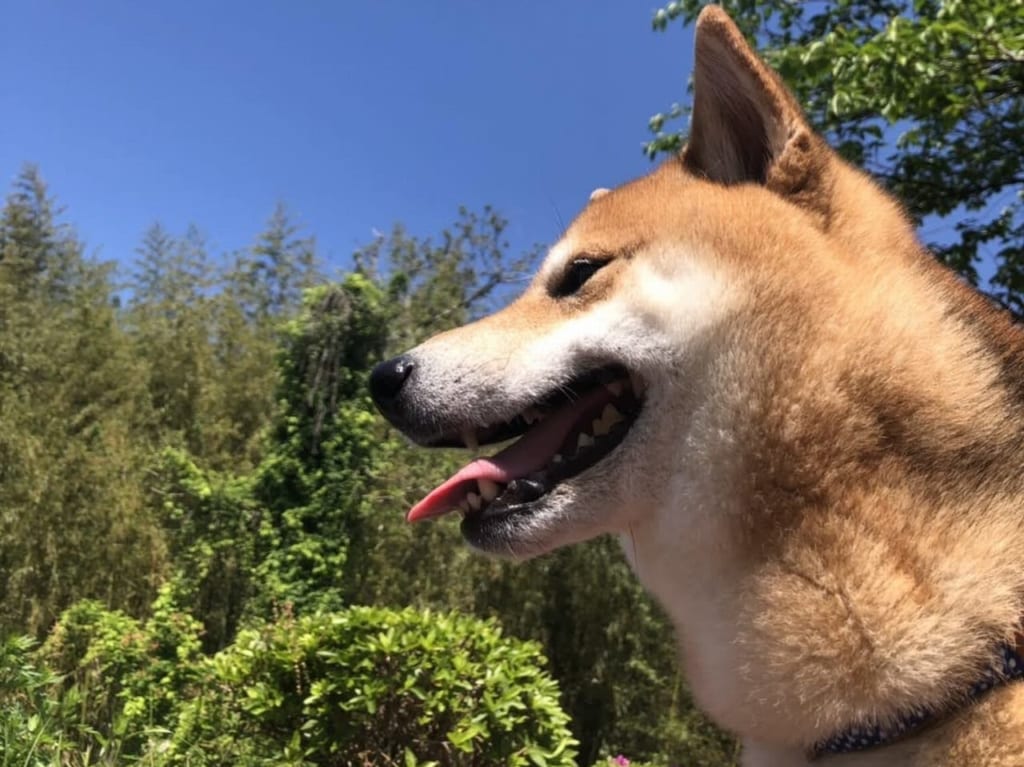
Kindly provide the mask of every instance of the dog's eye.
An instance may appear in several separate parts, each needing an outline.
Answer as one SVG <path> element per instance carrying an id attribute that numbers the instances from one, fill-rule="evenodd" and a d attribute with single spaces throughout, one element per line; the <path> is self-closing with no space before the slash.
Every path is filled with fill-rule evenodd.
<path id="1" fill-rule="evenodd" d="M 589 257 L 582 257 L 572 260 L 561 280 L 555 287 L 553 293 L 556 298 L 566 297 L 574 294 L 598 271 L 608 263 L 608 261 Z"/>

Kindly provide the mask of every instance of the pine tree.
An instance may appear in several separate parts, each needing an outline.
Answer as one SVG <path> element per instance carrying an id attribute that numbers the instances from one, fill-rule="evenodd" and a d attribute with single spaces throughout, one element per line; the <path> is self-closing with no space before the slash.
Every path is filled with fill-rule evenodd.
<path id="1" fill-rule="evenodd" d="M 66 289 L 70 270 L 80 257 L 80 245 L 74 237 L 57 223 L 59 212 L 36 166 L 26 165 L 16 179 L 12 191 L 7 198 L 0 224 L 0 270 L 3 281 L 13 292 L 13 296 L 46 289 L 56 296 Z"/>
<path id="2" fill-rule="evenodd" d="M 174 238 L 158 222 L 148 229 L 137 252 L 137 260 L 130 284 L 131 294 L 128 319 L 136 345 L 136 354 L 146 365 L 148 387 L 152 404 L 157 417 L 157 439 L 185 446 L 193 455 L 202 456 L 206 452 L 202 406 L 203 388 L 211 378 L 210 318 L 207 294 L 211 287 L 211 273 L 203 237 L 196 227 L 190 226 L 184 238 Z"/>
<path id="3" fill-rule="evenodd" d="M 249 255 L 249 264 L 261 292 L 254 298 L 252 309 L 257 316 L 281 317 L 297 310 L 301 303 L 302 291 L 319 282 L 315 241 L 313 237 L 299 237 L 300 228 L 292 220 L 285 205 L 278 203 L 267 224 L 266 228 L 259 236 Z"/>
<path id="4" fill-rule="evenodd" d="M 149 419 L 146 397 L 126 340 L 116 322 L 110 266 L 84 259 L 82 244 L 55 216 L 56 206 L 35 168 L 25 170 L 0 214 L 3 260 L 0 264 L 0 436 L 0 630 L 45 631 L 59 611 L 78 598 L 90 596 L 140 611 L 151 600 L 155 580 L 163 566 L 159 531 L 143 509 L 140 491 L 146 452 L 135 429 Z"/>

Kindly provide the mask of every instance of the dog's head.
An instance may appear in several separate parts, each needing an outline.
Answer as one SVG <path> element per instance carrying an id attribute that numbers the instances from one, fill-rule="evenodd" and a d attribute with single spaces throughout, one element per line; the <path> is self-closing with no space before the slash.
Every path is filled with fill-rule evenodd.
<path id="1" fill-rule="evenodd" d="M 779 78 L 758 60 L 724 12 L 710 6 L 698 20 L 692 128 L 685 150 L 649 175 L 613 190 L 598 190 L 547 257 L 531 285 L 517 301 L 492 316 L 435 337 L 399 357 L 380 364 L 371 374 L 372 395 L 383 414 L 415 442 L 427 446 L 475 446 L 517 440 L 490 458 L 477 458 L 439 486 L 409 512 L 414 521 L 461 509 L 463 534 L 473 546 L 492 553 L 529 556 L 606 532 L 622 531 L 634 520 L 686 494 L 670 480 L 700 440 L 691 429 L 713 393 L 731 385 L 717 361 L 730 353 L 729 336 L 740 324 L 756 322 L 757 305 L 785 311 L 785 279 L 802 280 L 808 262 L 843 239 L 869 250 L 874 237 L 906 236 L 905 225 L 893 206 L 891 221 L 838 220 L 830 210 L 841 164 L 809 127 Z"/>

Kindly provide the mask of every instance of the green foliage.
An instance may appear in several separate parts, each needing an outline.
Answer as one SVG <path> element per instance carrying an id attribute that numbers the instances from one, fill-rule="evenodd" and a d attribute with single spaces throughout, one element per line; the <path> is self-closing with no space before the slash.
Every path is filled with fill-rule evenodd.
<path id="1" fill-rule="evenodd" d="M 78 603 L 64 613 L 39 653 L 40 660 L 62 677 L 60 692 L 65 702 L 64 723 L 66 732 L 73 733 L 81 750 L 125 756 L 136 755 L 171 723 L 180 699 L 197 679 L 200 655 L 199 624 L 194 618 L 178 609 L 165 588 L 154 605 L 152 617 L 143 622 L 89 601 Z"/>
<path id="2" fill-rule="evenodd" d="M 996 263 L 991 285 L 994 295 L 1019 315 L 1024 314 L 1024 154 L 1024 18 L 1019 0 L 834 0 L 818 3 L 794 3 L 783 0 L 727 0 L 721 4 L 758 44 L 807 108 L 810 118 L 849 159 L 866 167 L 888 185 L 918 219 L 947 217 L 957 236 L 931 244 L 938 256 L 976 282 L 981 257 Z M 684 112 L 678 106 L 650 120 L 656 138 L 646 147 L 650 155 L 677 148 L 683 137 L 664 130 L 668 121 Z M 654 28 L 663 29 L 676 17 L 689 25 L 705 3 L 700 0 L 675 0 L 654 14 Z"/>
<path id="3" fill-rule="evenodd" d="M 211 653 L 228 646 L 237 631 L 248 599 L 252 596 L 262 511 L 253 498 L 251 478 L 225 476 L 211 470 L 203 471 L 184 451 L 167 447 L 161 454 L 153 471 L 152 504 L 157 507 L 174 565 L 174 573 L 169 582 L 176 603 L 201 622 L 203 651 Z"/>
<path id="4" fill-rule="evenodd" d="M 543 669 L 544 659 L 535 644 L 505 638 L 495 624 L 453 614 L 361 608 L 297 619 L 286 613 L 276 620 L 242 632 L 234 644 L 212 658 L 201 660 L 197 621 L 177 609 L 165 591 L 154 606 L 152 619 L 142 622 L 86 601 L 66 611 L 46 644 L 33 656 L 31 639 L 12 639 L 0 646 L 0 730 L 3 758 L 30 765 L 77 763 L 172 765 L 429 765 L 463 767 L 491 764 L 573 766 L 574 744 L 558 701 L 558 686 Z"/>
<path id="5" fill-rule="evenodd" d="M 179 447 L 212 468 L 237 471 L 250 468 L 260 459 L 259 441 L 273 413 L 276 382 L 274 360 L 277 344 L 277 323 L 298 305 L 267 307 L 266 292 L 284 289 L 259 282 L 264 275 L 247 252 L 237 255 L 230 270 L 220 270 L 213 264 L 200 231 L 192 225 L 180 239 L 156 224 L 148 230 L 139 249 L 130 285 L 131 299 L 125 319 L 137 356 L 144 364 L 147 388 L 155 417 L 151 426 L 154 441 Z M 309 252 L 295 253 L 289 243 L 281 244 L 273 257 L 276 279 L 294 280 L 297 267 L 290 259 L 313 257 Z M 253 251 L 261 250 L 264 238 L 277 243 L 284 232 L 294 232 L 281 208 Z M 293 296 L 291 289 L 281 295 Z"/>
<path id="6" fill-rule="evenodd" d="M 572 765 L 573 747 L 557 697 L 557 686 L 541 668 L 543 659 L 535 645 L 505 639 L 494 625 L 461 616 L 355 607 L 340 614 L 293 619 L 287 616 L 261 629 L 242 632 L 234 646 L 211 660 L 204 692 L 185 708 L 174 741 L 172 762 L 195 765 L 365 764 L 386 765 Z"/>
<path id="7" fill-rule="evenodd" d="M 365 500 L 376 466 L 378 441 L 372 408 L 365 393 L 365 377 L 372 360 L 379 358 L 386 337 L 379 289 L 357 273 L 338 285 L 313 289 L 307 293 L 302 314 L 286 325 L 280 362 L 281 376 L 279 410 L 272 434 L 272 446 L 256 475 L 255 496 L 268 511 L 262 529 L 260 576 L 263 586 L 257 611 L 266 615 L 273 604 L 289 603 L 301 612 L 341 608 L 345 603 L 343 581 L 349 542 L 358 537 L 368 511 Z"/>
<path id="8" fill-rule="evenodd" d="M 80 263 L 82 246 L 70 230 L 58 220 L 59 210 L 37 168 L 27 164 L 16 179 L 0 218 L 0 280 L 9 291 L 7 297 L 11 298 L 44 296 L 58 300 L 66 299 L 69 286 Z"/>
<path id="9" fill-rule="evenodd" d="M 143 504 L 142 484 L 148 446 L 144 433 L 151 416 L 139 364 L 134 358 L 111 301 L 110 267 L 85 260 L 81 243 L 55 217 L 55 206 L 35 168 L 26 168 L 0 213 L 0 426 L 0 633 L 24 630 L 41 637 L 61 610 L 79 598 L 93 597 L 130 610 L 144 610 L 151 600 L 165 560 L 158 529 Z"/>
<path id="10" fill-rule="evenodd" d="M 44 765 L 59 764 L 64 751 L 60 729 L 58 705 L 52 699 L 51 692 L 59 680 L 52 672 L 38 664 L 32 656 L 34 641 L 27 637 L 11 636 L 0 643 L 0 767 L 40 767 Z"/>
<path id="11" fill-rule="evenodd" d="M 205 419 L 201 417 L 204 382 L 210 372 L 211 340 L 207 329 L 209 302 L 206 294 L 212 285 L 212 274 L 204 239 L 196 227 L 190 227 L 184 238 L 176 239 L 157 223 L 147 231 L 137 254 L 136 270 L 131 283 L 132 294 L 130 318 L 138 356 L 145 362 L 148 389 L 158 427 L 155 437 L 179 442 L 196 454 L 204 454 L 203 436 Z"/>
<path id="12" fill-rule="evenodd" d="M 289 315 L 301 301 L 303 292 L 320 282 L 314 238 L 300 236 L 298 226 L 292 222 L 285 206 L 279 202 L 268 222 L 267 226 L 242 262 L 248 271 L 249 283 L 260 287 L 259 291 L 251 294 L 243 305 L 256 317 L 281 317 Z"/>

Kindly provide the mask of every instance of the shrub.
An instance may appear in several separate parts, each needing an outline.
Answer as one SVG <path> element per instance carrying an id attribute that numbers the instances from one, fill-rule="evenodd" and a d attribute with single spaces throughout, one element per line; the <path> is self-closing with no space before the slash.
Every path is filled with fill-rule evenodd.
<path id="1" fill-rule="evenodd" d="M 252 497 L 250 477 L 234 477 L 201 468 L 185 451 L 165 447 L 152 467 L 151 504 L 158 512 L 175 568 L 171 584 L 175 603 L 184 608 L 202 624 L 202 651 L 212 654 L 230 644 L 240 624 L 245 603 L 253 596 L 253 576 L 261 511 Z"/>
<path id="2" fill-rule="evenodd" d="M 575 744 L 567 727 L 568 719 L 559 706 L 557 685 L 542 668 L 544 661 L 537 645 L 505 638 L 494 623 L 453 614 L 361 607 L 294 620 L 288 615 L 260 630 L 241 631 L 234 645 L 210 661 L 203 692 L 184 708 L 171 749 L 172 762 L 191 765 L 376 765 L 478 767 L 497 765 L 567 767 L 574 764 Z"/>
<path id="3" fill-rule="evenodd" d="M 92 601 L 80 602 L 65 611 L 39 652 L 39 659 L 62 677 L 63 724 L 66 737 L 73 737 L 83 750 L 125 756 L 139 753 L 154 736 L 162 732 L 168 734 L 182 700 L 190 695 L 200 661 L 200 627 L 195 619 L 176 608 L 165 587 L 154 604 L 152 617 L 142 622 Z"/>
<path id="4" fill-rule="evenodd" d="M 0 641 L 0 766 L 17 765 L 25 767 L 36 767 L 60 762 L 60 736 L 57 728 L 55 704 L 50 700 L 50 693 L 58 681 L 49 671 L 38 666 L 30 656 L 35 642 L 29 638 L 13 636 Z"/>

